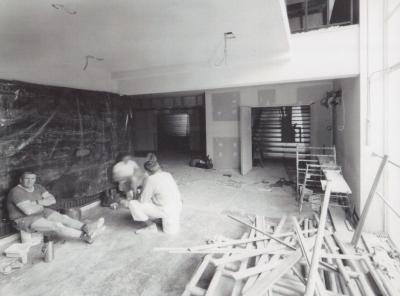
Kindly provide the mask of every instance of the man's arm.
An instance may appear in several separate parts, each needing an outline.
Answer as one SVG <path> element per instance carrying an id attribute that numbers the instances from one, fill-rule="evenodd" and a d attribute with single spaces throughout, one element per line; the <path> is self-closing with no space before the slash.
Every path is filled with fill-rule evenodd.
<path id="1" fill-rule="evenodd" d="M 42 199 L 40 200 L 38 200 L 38 204 L 42 206 L 48 206 L 52 205 L 56 203 L 56 199 L 55 198 L 52 194 L 47 191 L 42 194 Z"/>
<path id="2" fill-rule="evenodd" d="M 16 205 L 24 214 L 29 215 L 37 214 L 42 212 L 44 208 L 40 205 L 33 201 L 27 200 L 26 201 L 20 202 L 17 204 Z"/>
<path id="3" fill-rule="evenodd" d="M 140 194 L 139 201 L 143 203 L 147 202 L 151 202 L 154 192 L 154 186 L 151 181 L 148 177 L 144 183 L 144 185 L 142 193 Z"/>

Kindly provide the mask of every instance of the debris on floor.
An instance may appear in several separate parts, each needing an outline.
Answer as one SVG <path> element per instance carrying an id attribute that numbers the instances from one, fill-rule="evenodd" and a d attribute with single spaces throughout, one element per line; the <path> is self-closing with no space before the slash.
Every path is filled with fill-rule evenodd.
<path id="1" fill-rule="evenodd" d="M 398 290 L 388 281 L 388 276 L 394 274 L 393 267 L 389 269 L 388 264 L 378 260 L 378 250 L 372 250 L 371 243 L 366 244 L 367 248 L 356 248 L 346 244 L 333 232 L 331 227 L 327 228 L 325 224 L 325 218 L 314 215 L 310 217 L 300 218 L 292 216 L 289 220 L 285 215 L 278 223 L 270 223 L 271 219 L 263 216 L 256 216 L 245 221 L 234 216 L 227 215 L 249 229 L 238 239 L 233 239 L 220 236 L 216 239 L 210 240 L 207 244 L 188 247 L 166 248 L 156 248 L 155 251 L 164 251 L 177 254 L 202 254 L 204 257 L 187 284 L 182 295 L 186 296 L 195 295 L 242 295 L 247 296 L 274 295 L 328 295 L 400 295 Z M 389 257 L 388 253 L 382 252 L 385 256 Z M 386 264 L 383 269 L 381 264 Z"/>
<path id="2" fill-rule="evenodd" d="M 32 245 L 29 243 L 14 243 L 5 250 L 4 252 L 7 257 L 16 258 L 20 258 L 21 262 L 23 263 L 27 263 L 27 259 L 28 253 Z"/>
<path id="3" fill-rule="evenodd" d="M 284 179 L 286 178 L 280 178 L 279 180 L 274 183 L 269 185 L 271 187 L 278 187 L 289 186 L 293 186 L 294 184 L 295 183 L 289 180 Z"/>
<path id="4" fill-rule="evenodd" d="M 8 259 L 3 259 L 0 263 L 0 273 L 6 275 L 11 273 L 22 268 L 23 267 L 23 263 L 17 258 L 6 258 Z"/>
<path id="5" fill-rule="evenodd" d="M 242 187 L 245 183 L 241 181 L 236 180 L 231 178 L 227 179 L 221 180 L 218 180 L 218 184 L 219 183 L 223 185 L 235 188 L 242 188 Z"/>

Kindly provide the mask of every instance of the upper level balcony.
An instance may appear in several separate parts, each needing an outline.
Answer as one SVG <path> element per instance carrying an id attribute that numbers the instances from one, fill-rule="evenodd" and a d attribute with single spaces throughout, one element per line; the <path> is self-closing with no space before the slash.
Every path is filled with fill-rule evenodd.
<path id="1" fill-rule="evenodd" d="M 354 24 L 358 24 L 359 16 L 359 0 L 286 0 L 287 11 L 291 33 L 303 32 L 333 26 L 342 26 Z"/>

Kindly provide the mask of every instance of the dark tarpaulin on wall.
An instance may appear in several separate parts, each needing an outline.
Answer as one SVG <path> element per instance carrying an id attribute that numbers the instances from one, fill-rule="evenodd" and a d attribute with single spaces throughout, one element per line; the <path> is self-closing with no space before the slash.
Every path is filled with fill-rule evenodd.
<path id="1" fill-rule="evenodd" d="M 110 175 L 110 170 L 119 154 L 133 153 L 132 140 L 132 112 L 127 99 L 114 94 L 57 87 L 52 87 L 0 80 L 0 198 L 1 204 L 0 215 L 3 225 L 7 224 L 6 220 L 5 199 L 9 190 L 17 184 L 19 175 L 25 171 L 34 171 L 38 176 L 38 181 L 57 197 L 57 208 L 67 208 L 84 204 L 94 199 L 100 193 L 112 186 Z"/>

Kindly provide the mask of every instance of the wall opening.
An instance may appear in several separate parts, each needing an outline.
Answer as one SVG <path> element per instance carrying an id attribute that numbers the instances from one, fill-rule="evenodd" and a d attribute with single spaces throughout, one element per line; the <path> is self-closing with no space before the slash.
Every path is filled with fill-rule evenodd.
<path id="1" fill-rule="evenodd" d="M 296 145 L 306 147 L 310 146 L 311 128 L 311 114 L 309 105 L 301 106 L 290 106 L 268 107 L 252 108 L 252 134 L 253 156 L 253 162 L 261 161 L 270 158 L 287 158 L 294 159 L 296 156 Z"/>
<path id="2" fill-rule="evenodd" d="M 134 121 L 134 133 L 135 155 L 140 156 L 146 155 L 149 152 L 153 152 L 160 156 L 189 157 L 205 157 L 205 115 L 204 94 L 190 95 L 181 94 L 177 96 L 169 95 L 163 95 L 139 97 L 133 97 L 135 108 L 133 113 Z"/>

